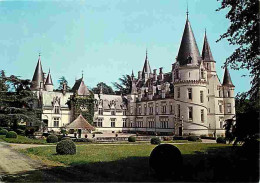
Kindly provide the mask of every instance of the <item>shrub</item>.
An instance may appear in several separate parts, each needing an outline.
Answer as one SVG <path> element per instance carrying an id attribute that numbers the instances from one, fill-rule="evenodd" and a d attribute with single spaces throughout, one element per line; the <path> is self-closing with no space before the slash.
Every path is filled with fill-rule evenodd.
<path id="1" fill-rule="evenodd" d="M 5 129 L 1 129 L 3 130 L 0 130 L 0 135 L 5 135 L 9 132 Z"/>
<path id="2" fill-rule="evenodd" d="M 16 130 L 17 134 L 22 135 L 26 134 L 25 133 L 25 130 L 19 129 Z"/>
<path id="3" fill-rule="evenodd" d="M 149 159 L 149 165 L 151 169 L 155 172 L 157 176 L 163 177 L 167 177 L 172 175 L 171 174 L 179 175 L 180 172 L 182 168 L 182 156 L 180 150 L 176 147 L 172 145 L 168 144 L 161 144 L 154 148 L 151 153 Z"/>
<path id="4" fill-rule="evenodd" d="M 202 139 L 205 139 L 207 137 L 204 133 L 203 135 L 200 135 L 201 140 Z"/>
<path id="5" fill-rule="evenodd" d="M 64 137 L 60 139 L 62 140 L 71 140 L 71 138 L 67 136 Z"/>
<path id="6" fill-rule="evenodd" d="M 171 137 L 165 136 L 163 137 L 163 141 L 170 141 L 172 139 L 170 138 Z"/>
<path id="7" fill-rule="evenodd" d="M 0 131 L 4 128 L 0 127 Z"/>
<path id="8" fill-rule="evenodd" d="M 188 138 L 188 141 L 199 141 L 201 139 L 199 137 L 195 136 L 188 136 L 187 140 Z"/>
<path id="9" fill-rule="evenodd" d="M 48 144 L 49 143 L 54 143 L 58 142 L 58 137 L 55 135 L 49 135 L 46 140 Z"/>
<path id="10" fill-rule="evenodd" d="M 9 131 L 6 135 L 6 138 L 17 138 L 17 133 L 13 131 Z"/>
<path id="11" fill-rule="evenodd" d="M 136 140 L 137 139 L 133 136 L 129 136 L 131 137 L 128 137 L 128 142 L 135 142 Z"/>
<path id="12" fill-rule="evenodd" d="M 94 141 L 91 139 L 84 138 L 80 138 L 78 139 L 74 139 L 71 141 L 78 142 L 87 142 L 92 143 Z"/>
<path id="13" fill-rule="evenodd" d="M 152 139 L 151 137 L 151 142 L 150 140 L 151 144 L 156 144 L 154 145 L 159 144 L 161 143 L 161 140 L 157 137 L 153 137 Z"/>
<path id="14" fill-rule="evenodd" d="M 59 142 L 58 143 L 56 147 L 56 150 L 57 154 L 64 155 L 71 155 L 76 154 L 76 146 L 74 142 L 70 140 L 63 140 Z"/>
<path id="15" fill-rule="evenodd" d="M 187 140 L 187 137 L 181 136 L 175 136 L 174 135 L 173 140 Z"/>
<path id="16" fill-rule="evenodd" d="M 218 137 L 216 141 L 217 143 L 226 144 L 226 139 L 223 137 Z"/>

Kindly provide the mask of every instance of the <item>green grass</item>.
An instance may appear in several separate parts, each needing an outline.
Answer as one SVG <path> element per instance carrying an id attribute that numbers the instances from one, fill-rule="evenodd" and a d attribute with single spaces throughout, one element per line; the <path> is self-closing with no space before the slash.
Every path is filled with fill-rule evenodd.
<path id="1" fill-rule="evenodd" d="M 25 149 L 20 151 L 35 159 L 40 160 L 49 165 L 54 166 L 47 169 L 38 170 L 20 174 L 13 176 L 5 176 L 2 181 L 35 182 L 43 181 L 50 182 L 63 182 L 65 181 L 74 182 L 145 182 L 167 181 L 172 182 L 176 181 L 179 182 L 200 182 L 225 181 L 223 182 L 236 181 L 245 182 L 255 180 L 258 175 L 259 167 L 246 160 L 240 155 L 241 146 L 234 147 L 230 145 L 221 144 L 188 143 L 190 144 L 176 144 L 175 146 L 179 148 L 183 157 L 183 162 L 182 173 L 180 177 L 173 176 L 165 180 L 159 179 L 149 170 L 149 158 L 151 151 L 157 146 L 148 144 L 112 144 L 108 145 L 102 144 L 77 145 L 77 155 L 56 155 L 55 146 L 49 146 Z"/>
<path id="2" fill-rule="evenodd" d="M 145 145 L 147 144 L 139 145 L 103 145 L 91 144 L 87 145 L 77 145 L 77 151 L 76 155 L 56 155 L 56 146 L 31 148 L 23 150 L 21 151 L 29 155 L 35 155 L 46 158 L 49 160 L 54 161 L 68 165 L 72 165 L 88 163 L 99 162 L 105 162 L 114 161 L 131 157 L 145 157 L 149 156 L 151 152 L 156 145 Z M 193 154 L 198 151 L 201 152 L 205 152 L 209 148 L 215 148 L 228 146 L 221 144 L 209 144 L 193 143 L 188 144 L 178 144 L 176 145 L 180 150 L 182 154 Z"/>
<path id="3" fill-rule="evenodd" d="M 46 140 L 44 139 L 32 139 L 24 136 L 18 135 L 17 138 L 6 138 L 5 135 L 0 135 L 0 139 L 6 142 L 10 143 L 14 143 L 29 144 L 47 144 Z"/>

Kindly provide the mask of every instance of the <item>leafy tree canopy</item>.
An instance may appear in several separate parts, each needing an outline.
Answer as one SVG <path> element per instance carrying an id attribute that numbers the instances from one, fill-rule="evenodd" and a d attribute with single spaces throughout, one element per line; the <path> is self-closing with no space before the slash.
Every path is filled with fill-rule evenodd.
<path id="1" fill-rule="evenodd" d="M 40 123 L 40 121 L 38 117 L 41 111 L 37 109 L 37 101 L 38 101 L 36 96 L 30 89 L 30 84 L 31 84 L 30 80 L 26 80 L 20 79 L 16 76 L 12 75 L 8 77 L 2 74 L 0 78 L 0 83 L 7 83 L 13 88 L 11 91 L 5 90 L 1 90 L 0 99 L 0 126 L 5 126 L 10 127 L 16 130 L 20 121 L 23 120 L 27 122 L 32 122 L 35 124 Z"/>
<path id="2" fill-rule="evenodd" d="M 63 88 L 63 84 L 66 84 L 66 89 L 68 92 L 71 88 L 68 86 L 68 82 L 64 76 L 63 75 L 60 79 L 59 77 L 58 83 L 59 81 L 59 85 L 58 90 L 62 90 Z"/>
<path id="3" fill-rule="evenodd" d="M 99 94 L 100 93 L 100 89 L 102 86 L 103 94 L 115 94 L 115 93 L 112 88 L 112 87 L 107 85 L 107 84 L 103 82 L 99 82 L 96 86 L 97 87 L 92 88 L 92 90 L 95 94 Z"/>
<path id="4" fill-rule="evenodd" d="M 116 89 L 117 89 L 116 93 L 119 94 L 125 95 L 131 93 L 132 84 L 131 77 L 128 75 L 124 75 L 120 78 L 119 79 L 119 84 L 118 82 L 114 82 L 113 84 Z"/>
<path id="5" fill-rule="evenodd" d="M 225 62 L 225 65 L 230 65 L 232 69 L 246 69 L 250 70 L 250 75 L 252 78 L 251 84 L 251 88 L 248 92 L 248 95 L 254 100 L 258 99 L 259 95 L 259 76 L 260 64 L 258 55 L 259 37 L 259 7 L 258 0 L 221 0 L 221 7 L 217 9 L 217 11 L 229 9 L 228 13 L 226 14 L 226 18 L 230 20 L 230 26 L 225 33 L 221 35 L 218 41 L 225 39 L 228 39 L 229 44 L 238 46 L 238 48 L 229 56 Z"/>

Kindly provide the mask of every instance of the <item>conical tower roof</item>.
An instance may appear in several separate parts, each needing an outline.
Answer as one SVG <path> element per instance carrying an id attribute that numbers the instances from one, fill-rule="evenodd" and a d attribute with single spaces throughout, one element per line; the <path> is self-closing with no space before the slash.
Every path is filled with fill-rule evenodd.
<path id="1" fill-rule="evenodd" d="M 42 68 L 40 54 L 39 57 L 37 65 L 35 69 L 34 75 L 33 76 L 31 89 L 35 90 L 40 89 L 41 86 L 43 89 L 44 77 L 44 76 Z"/>
<path id="2" fill-rule="evenodd" d="M 45 82 L 45 85 L 53 85 L 52 78 L 51 79 L 50 68 L 49 71 L 47 78 Z"/>
<path id="3" fill-rule="evenodd" d="M 224 76 L 222 85 L 225 86 L 229 86 L 234 87 L 233 83 L 232 83 L 230 75 L 228 70 L 227 67 L 225 67 Z"/>
<path id="4" fill-rule="evenodd" d="M 151 73 L 151 70 L 150 65 L 148 60 L 147 51 L 146 49 L 146 56 L 145 61 L 142 72 L 142 75 L 144 75 L 144 73 L 149 73 L 147 74 Z"/>
<path id="5" fill-rule="evenodd" d="M 198 65 L 199 61 L 201 59 L 197 44 L 192 30 L 191 25 L 187 16 L 186 24 L 184 30 L 181 43 L 178 54 L 177 59 L 178 62 L 179 60 L 180 65 L 185 65 L 189 63 L 193 65 Z"/>
<path id="6" fill-rule="evenodd" d="M 205 32 L 204 41 L 202 53 L 202 59 L 205 61 L 214 61 L 214 59 L 212 55 L 212 53 L 207 39 L 206 30 Z"/>

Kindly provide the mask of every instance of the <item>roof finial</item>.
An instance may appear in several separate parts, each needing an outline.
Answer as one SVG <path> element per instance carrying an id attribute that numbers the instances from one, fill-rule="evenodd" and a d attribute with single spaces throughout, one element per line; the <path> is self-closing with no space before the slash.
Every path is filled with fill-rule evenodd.
<path id="1" fill-rule="evenodd" d="M 83 80 L 84 73 L 83 69 L 82 72 L 82 78 Z"/>
<path id="2" fill-rule="evenodd" d="M 49 74 L 50 72 L 50 67 L 49 69 Z"/>
<path id="3" fill-rule="evenodd" d="M 147 57 L 147 47 L 146 49 L 146 59 Z"/>
<path id="4" fill-rule="evenodd" d="M 205 29 L 205 36 L 206 34 L 206 27 Z"/>
<path id="5" fill-rule="evenodd" d="M 188 6 L 188 1 L 186 1 L 187 3 L 187 12 L 186 10 L 187 20 L 188 18 L 189 13 Z"/>
<path id="6" fill-rule="evenodd" d="M 40 58 L 41 54 L 39 51 L 39 56 Z"/>

